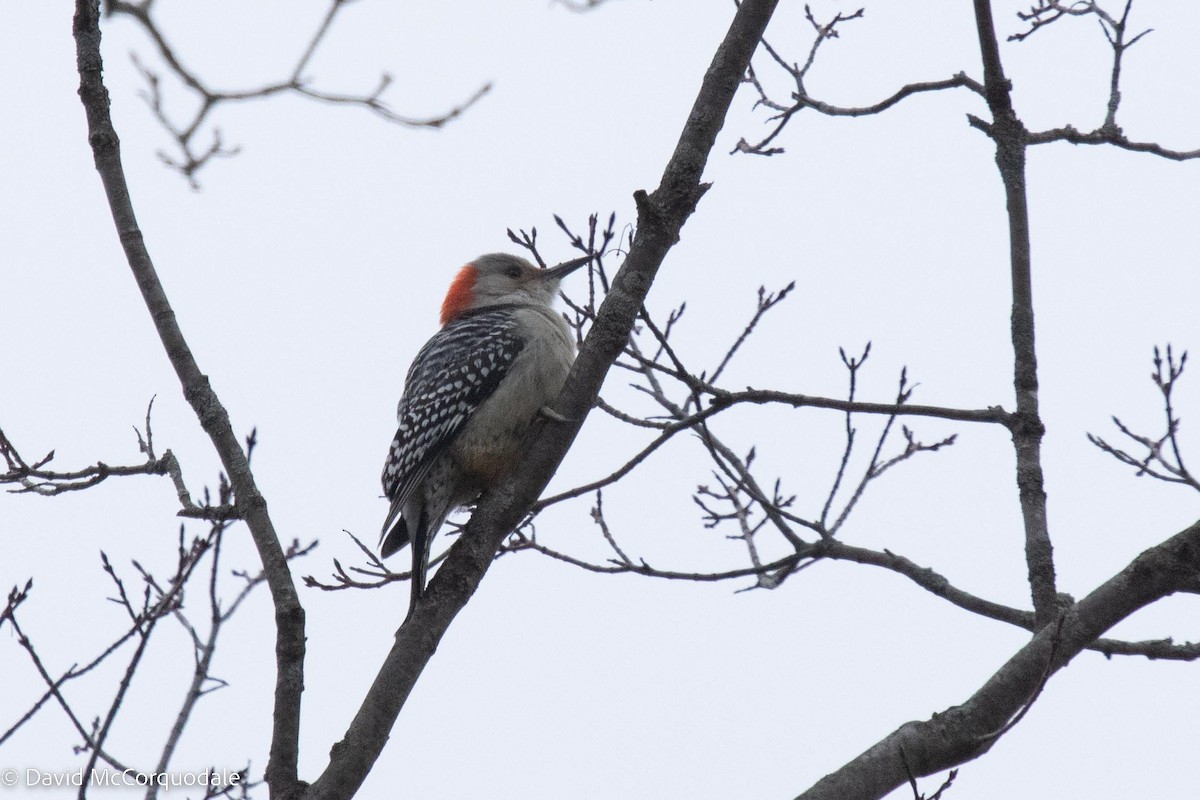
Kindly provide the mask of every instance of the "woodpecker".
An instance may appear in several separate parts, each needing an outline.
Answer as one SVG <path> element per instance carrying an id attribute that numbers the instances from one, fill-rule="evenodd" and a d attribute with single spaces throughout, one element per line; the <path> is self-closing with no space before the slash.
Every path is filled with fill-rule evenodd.
<path id="1" fill-rule="evenodd" d="M 379 539 L 381 556 L 387 558 L 407 544 L 412 544 L 412 608 L 423 593 L 432 538 L 453 509 L 469 504 L 518 468 L 522 440 L 536 417 L 556 397 L 565 382 L 575 354 L 574 341 L 564 318 L 551 308 L 562 278 L 591 260 L 588 256 L 548 269 L 539 269 L 520 257 L 497 253 L 482 255 L 458 271 L 441 307 L 441 329 L 424 345 L 409 368 L 397 410 L 398 426 L 381 475 L 384 492 L 391 504 Z"/>

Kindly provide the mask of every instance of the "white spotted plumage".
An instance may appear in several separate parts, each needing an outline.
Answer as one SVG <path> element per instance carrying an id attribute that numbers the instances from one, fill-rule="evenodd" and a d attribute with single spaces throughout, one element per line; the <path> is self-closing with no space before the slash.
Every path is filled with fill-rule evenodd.
<path id="1" fill-rule="evenodd" d="M 423 347 L 407 373 L 405 389 L 398 407 L 398 426 L 382 475 L 383 490 L 391 503 L 381 534 L 380 551 L 385 558 L 411 542 L 413 555 L 411 610 L 423 594 L 431 541 L 451 511 L 468 504 L 520 467 L 522 444 L 538 412 L 554 399 L 564 384 L 574 356 L 574 343 L 564 319 L 551 308 L 561 279 L 589 259 L 578 259 L 551 269 L 538 269 L 524 260 L 507 254 L 482 255 L 459 271 L 442 306 L 442 329 Z"/>
<path id="2" fill-rule="evenodd" d="M 384 494 L 394 502 L 385 527 L 393 521 L 436 457 L 454 437 L 478 406 L 493 392 L 525 344 L 514 332 L 515 320 L 510 307 L 493 306 L 465 314 L 449 323 L 430 339 L 418 354 L 407 374 L 404 392 L 397 408 L 398 430 L 389 450 L 382 476 Z"/>

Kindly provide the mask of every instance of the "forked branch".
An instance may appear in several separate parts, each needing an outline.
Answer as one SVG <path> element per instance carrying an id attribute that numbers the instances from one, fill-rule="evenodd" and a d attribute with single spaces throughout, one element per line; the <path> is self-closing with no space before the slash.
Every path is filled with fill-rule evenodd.
<path id="1" fill-rule="evenodd" d="M 1028 29 L 1009 36 L 1009 41 L 1024 41 L 1042 29 L 1064 18 L 1094 17 L 1112 50 L 1112 59 L 1109 76 L 1109 91 L 1103 122 L 1091 132 L 1084 132 L 1069 124 L 1049 130 L 1028 133 L 1027 140 L 1030 145 L 1057 142 L 1088 145 L 1106 144 L 1134 152 L 1142 152 L 1177 161 L 1200 158 L 1200 149 L 1186 150 L 1171 149 L 1154 142 L 1130 141 L 1118 123 L 1117 116 L 1122 97 L 1120 85 L 1124 58 L 1127 51 L 1153 30 L 1145 29 L 1133 35 L 1129 33 L 1129 19 L 1134 0 L 1126 0 L 1120 16 L 1114 15 L 1094 0 L 1074 0 L 1068 3 L 1057 0 L 1039 0 L 1026 12 L 1018 12 L 1018 17 L 1029 24 Z"/>
<path id="2" fill-rule="evenodd" d="M 345 798 L 355 793 L 381 752 L 399 712 L 445 631 L 472 595 L 507 535 L 516 529 L 546 485 L 594 403 L 607 372 L 622 350 L 657 272 L 707 187 L 701 183 L 702 173 L 743 72 L 775 8 L 777 0 L 747 0 L 739 8 L 706 76 L 659 187 L 651 194 L 636 192 L 640 223 L 627 256 L 599 310 L 564 389 L 551 409 L 564 421 L 544 425 L 533 434 L 521 473 L 483 496 L 466 529 L 396 635 L 396 642 L 341 742 L 334 746 L 329 766 L 304 793 L 310 800 Z"/>
<path id="3" fill-rule="evenodd" d="M 1200 523 L 1195 524 L 1135 558 L 1127 567 L 1060 615 L 1061 623 L 1042 626 L 1030 642 L 1020 649 L 969 699 L 926 720 L 908 722 L 798 796 L 798 800 L 842 800 L 848 796 L 880 798 L 917 776 L 934 775 L 984 754 L 997 742 L 996 732 L 1004 730 L 1033 701 L 1049 679 L 1105 631 L 1142 608 L 1178 591 L 1196 591 L 1200 580 Z"/>
<path id="4" fill-rule="evenodd" d="M 364 108 L 388 122 L 407 127 L 440 128 L 460 116 L 488 93 L 493 86 L 486 82 L 471 95 L 447 111 L 433 116 L 414 116 L 396 112 L 384 97 L 395 78 L 386 72 L 379 77 L 373 89 L 359 93 L 339 93 L 316 88 L 306 73 L 317 51 L 324 42 L 339 12 L 349 4 L 349 0 L 333 0 L 299 58 L 284 79 L 238 90 L 220 90 L 213 88 L 194 70 L 187 66 L 152 13 L 152 1 L 105 0 L 105 14 L 111 16 L 122 15 L 133 19 L 152 41 L 168 72 L 177 78 L 196 98 L 195 110 L 186 122 L 177 123 L 166 113 L 161 76 L 134 54 L 133 63 L 145 81 L 146 88 L 141 95 L 160 124 L 173 140 L 178 153 L 174 156 L 160 150 L 158 156 L 165 165 L 183 175 L 194 188 L 198 188 L 197 173 L 214 159 L 231 157 L 239 152 L 239 148 L 226 146 L 220 129 L 213 126 L 208 144 L 200 144 L 200 132 L 216 108 L 230 103 L 261 100 L 288 94 L 330 104 Z"/>
<path id="5" fill-rule="evenodd" d="M 880 114 L 912 96 L 958 88 L 965 88 L 978 95 L 983 95 L 983 86 L 961 71 L 946 79 L 914 82 L 903 85 L 889 96 L 877 102 L 863 106 L 843 106 L 821 100 L 810 94 L 805 82 L 816 61 L 818 53 L 823 44 L 842 35 L 840 29 L 845 23 L 864 18 L 865 9 L 861 8 L 849 13 L 838 12 L 827 22 L 819 22 L 807 3 L 805 9 L 806 17 L 815 34 L 803 64 L 787 61 L 777 49 L 764 39 L 763 47 L 776 65 L 792 83 L 790 98 L 786 101 L 773 98 L 752 65 L 748 67 L 744 80 L 753 86 L 759 96 L 754 107 L 763 107 L 776 112 L 767 119 L 774 124 L 771 131 L 759 141 L 752 143 L 742 137 L 731 152 L 768 156 L 784 153 L 784 148 L 771 145 L 799 112 L 809 109 L 826 116 L 855 117 Z"/>
<path id="6" fill-rule="evenodd" d="M 273 791 L 286 796 L 296 787 L 299 738 L 300 698 L 303 687 L 303 664 L 305 648 L 304 613 L 297 596 L 287 558 L 249 465 L 248 455 L 233 430 L 226 411 L 196 361 L 177 322 L 139 228 L 121 161 L 119 141 L 112 123 L 100 49 L 99 0 L 76 0 L 74 26 L 80 88 L 95 165 L 103 184 L 117 234 L 131 270 L 166 353 L 178 377 L 184 395 L 213 444 L 232 485 L 237 512 L 246 522 L 261 560 L 275 609 L 277 676 L 270 761 L 266 777 Z"/>
<path id="7" fill-rule="evenodd" d="M 1154 348 L 1154 372 L 1150 375 L 1162 398 L 1165 430 L 1161 435 L 1153 437 L 1135 433 L 1118 418 L 1113 416 L 1113 423 L 1124 436 L 1141 447 L 1145 453 L 1136 456 L 1096 435 L 1087 434 L 1090 442 L 1122 463 L 1135 468 L 1138 476 L 1147 476 L 1170 483 L 1183 484 L 1200 492 L 1200 481 L 1188 468 L 1184 461 L 1183 449 L 1179 435 L 1182 422 L 1176 411 L 1173 394 L 1186 366 L 1187 356 L 1186 350 L 1176 359 L 1172 347 L 1168 343 L 1164 357 L 1158 346 Z"/>

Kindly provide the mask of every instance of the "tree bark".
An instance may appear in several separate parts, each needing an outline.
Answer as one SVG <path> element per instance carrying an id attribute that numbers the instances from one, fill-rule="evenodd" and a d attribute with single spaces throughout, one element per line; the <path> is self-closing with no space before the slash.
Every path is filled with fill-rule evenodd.
<path id="1" fill-rule="evenodd" d="M 534 435 L 521 474 L 486 494 L 469 523 L 396 636 L 396 641 L 344 738 L 333 747 L 330 764 L 305 795 L 310 800 L 334 800 L 354 795 L 382 750 L 399 712 L 452 620 L 471 597 L 503 541 L 532 507 L 567 451 L 592 406 L 606 374 L 627 341 L 638 312 L 665 257 L 708 186 L 700 181 L 704 167 L 743 75 L 778 0 L 744 0 L 711 63 L 676 148 L 654 193 L 637 192 L 638 228 L 624 263 L 617 273 L 554 409 L 570 422 L 544 424 Z"/>

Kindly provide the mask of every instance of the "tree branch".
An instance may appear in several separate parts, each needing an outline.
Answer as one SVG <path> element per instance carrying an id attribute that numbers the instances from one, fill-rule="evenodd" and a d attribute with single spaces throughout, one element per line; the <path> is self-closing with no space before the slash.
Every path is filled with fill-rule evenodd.
<path id="1" fill-rule="evenodd" d="M 1136 152 L 1143 152 L 1178 161 L 1200 158 L 1200 149 L 1187 151 L 1173 150 L 1152 142 L 1134 142 L 1127 138 L 1117 121 L 1117 114 L 1122 97 L 1120 87 L 1123 59 L 1126 51 L 1148 34 L 1151 28 L 1128 37 L 1128 22 L 1133 2 L 1126 0 L 1122 14 L 1118 19 L 1092 0 L 1078 0 L 1066 4 L 1058 0 L 1038 0 L 1028 12 L 1018 12 L 1018 18 L 1031 24 L 1028 30 L 1008 36 L 1010 41 L 1023 41 L 1041 29 L 1065 17 L 1095 16 L 1103 33 L 1113 52 L 1109 81 L 1109 93 L 1104 119 L 1100 126 L 1089 133 L 1081 132 L 1071 125 L 1027 135 L 1027 143 L 1031 145 L 1062 141 L 1090 145 L 1106 144 Z"/>
<path id="2" fill-rule="evenodd" d="M 1081 132 L 1072 126 L 1068 125 L 1063 127 L 1039 132 L 1031 132 L 1027 134 L 1027 144 L 1034 145 L 1058 142 L 1066 142 L 1085 145 L 1110 145 L 1134 152 L 1142 152 L 1176 161 L 1184 161 L 1200 158 L 1200 149 L 1182 151 L 1164 147 L 1154 142 L 1138 142 L 1129 140 L 1119 128 L 1101 128 L 1087 133 Z"/>
<path id="3" fill-rule="evenodd" d="M 1030 233 L 1025 176 L 1025 150 L 1028 133 L 1013 109 L 1011 97 L 1011 85 L 1004 73 L 989 0 L 974 0 L 976 24 L 985 77 L 985 94 L 993 119 L 986 129 L 996 145 L 996 160 L 1006 195 L 1008 215 L 1012 294 L 1011 333 L 1014 355 L 1014 386 L 1016 398 L 1016 422 L 1011 428 L 1016 458 L 1016 474 L 1025 533 L 1026 559 L 1033 603 L 1040 625 L 1049 624 L 1057 613 L 1055 566 L 1048 526 L 1040 445 L 1044 432 L 1038 405 L 1038 382 L 1031 269 Z"/>
<path id="4" fill-rule="evenodd" d="M 635 193 L 640 218 L 634 240 L 574 364 L 568 382 L 553 408 L 559 416 L 572 422 L 543 424 L 533 437 L 521 473 L 485 495 L 462 536 L 398 632 L 393 647 L 343 739 L 332 748 L 330 764 L 305 795 L 326 800 L 352 796 L 379 755 L 402 706 L 449 625 L 474 592 L 505 537 L 520 523 L 556 469 L 593 405 L 605 375 L 623 349 L 657 271 L 708 185 L 700 183 L 703 170 L 743 73 L 776 6 L 776 0 L 748 0 L 741 5 L 704 78 L 703 84 L 660 184 L 652 194 Z"/>
<path id="5" fill-rule="evenodd" d="M 32 493 L 44 496 L 55 496 L 66 492 L 83 490 L 99 484 L 108 478 L 135 475 L 167 475 L 173 466 L 178 469 L 173 457 L 168 450 L 162 458 L 154 458 L 152 452 L 147 452 L 148 458 L 144 464 L 125 466 L 114 466 L 101 462 L 80 469 L 64 471 L 49 470 L 44 467 L 54 459 L 55 453 L 54 449 L 33 465 L 28 464 L 14 445 L 0 428 L 0 454 L 7 466 L 6 472 L 0 474 L 0 484 L 19 484 L 21 488 L 8 490 L 14 493 Z"/>
<path id="6" fill-rule="evenodd" d="M 183 392 L 217 451 L 235 492 L 235 505 L 241 517 L 246 521 L 262 562 L 275 611 L 277 674 L 271 752 L 266 776 L 273 796 L 285 796 L 293 790 L 297 779 L 300 704 L 305 646 L 304 613 L 297 596 L 286 557 L 237 436 L 233 432 L 228 415 L 196 361 L 178 325 L 140 231 L 121 163 L 119 141 L 110 117 L 108 92 L 103 82 L 99 22 L 99 0 L 77 0 L 74 26 L 80 87 L 95 162 L 125 255 L 168 357 L 180 381 Z"/>
<path id="7" fill-rule="evenodd" d="M 357 94 L 335 93 L 314 89 L 303 74 L 330 29 L 337 14 L 349 4 L 349 0 L 331 0 L 329 8 L 287 79 L 247 89 L 222 91 L 209 87 L 197 73 L 185 66 L 153 17 L 150 1 L 138 3 L 125 0 L 106 0 L 106 15 L 124 14 L 135 20 L 151 39 L 167 67 L 199 100 L 197 108 L 188 124 L 178 125 L 169 118 L 163 105 L 159 76 L 133 55 L 134 65 L 146 81 L 149 89 L 142 94 L 152 112 L 173 139 L 180 152 L 178 160 L 161 151 L 157 154 L 162 162 L 185 177 L 197 189 L 196 173 L 214 158 L 236 156 L 238 148 L 225 148 L 219 129 L 213 129 L 212 142 L 204 151 L 197 150 L 195 141 L 197 133 L 212 111 L 224 103 L 263 99 L 289 93 L 326 103 L 364 107 L 391 123 L 409 127 L 440 128 L 455 119 L 490 92 L 492 85 L 486 82 L 468 98 L 445 113 L 427 117 L 416 117 L 396 113 L 382 97 L 393 81 L 392 75 L 382 74 L 372 92 Z"/>
<path id="8" fill-rule="evenodd" d="M 788 62 L 764 39 L 763 48 L 783 71 L 789 75 L 794 84 L 789 104 L 771 99 L 752 66 L 748 66 L 745 81 L 753 85 L 760 96 L 754 107 L 762 106 L 778 112 L 769 119 L 777 124 L 766 137 L 753 144 L 742 137 L 731 152 L 769 156 L 783 153 L 785 148 L 769 146 L 782 132 L 797 113 L 809 107 L 822 115 L 853 117 L 879 114 L 911 96 L 957 88 L 965 88 L 982 96 L 985 87 L 961 71 L 947 79 L 908 83 L 886 98 L 871 105 L 856 107 L 837 106 L 812 97 L 805 84 L 805 80 L 814 63 L 819 49 L 828 40 L 840 37 L 838 25 L 864 17 L 863 7 L 852 13 L 837 13 L 828 23 L 818 23 L 809 7 L 805 4 L 805 14 L 816 35 L 803 65 Z"/>
<path id="9" fill-rule="evenodd" d="M 910 774 L 932 775 L 985 754 L 999 738 L 996 734 L 1027 707 L 1048 678 L 1063 667 L 1105 631 L 1143 607 L 1178 591 L 1195 592 L 1200 586 L 1200 526 L 1199 522 L 1136 557 L 1126 568 L 1062 613 L 1062 625 L 1043 625 L 1033 639 L 1019 650 L 967 701 L 921 722 L 908 722 L 798 796 L 798 800 L 834 800 L 880 798 L 908 782 Z"/>
<path id="10" fill-rule="evenodd" d="M 701 582 L 720 582 L 745 578 L 770 578 L 769 589 L 780 583 L 779 574 L 792 572 L 821 560 L 844 561 L 886 569 L 907 578 L 918 587 L 970 613 L 1036 633 L 1040 629 L 1032 611 L 1012 607 L 983 598 L 954 585 L 942 574 L 888 549 L 877 550 L 846 544 L 836 539 L 823 539 L 807 546 L 800 552 L 757 566 L 714 572 L 702 572 L 664 569 L 627 556 L 602 563 L 592 563 L 554 549 L 517 530 L 505 544 L 503 552 L 532 551 L 574 567 L 598 574 L 632 574 L 655 579 Z M 1134 641 L 1099 637 L 1086 648 L 1106 656 L 1140 656 L 1151 660 L 1192 661 L 1200 660 L 1200 642 L 1177 642 L 1168 638 Z"/>

